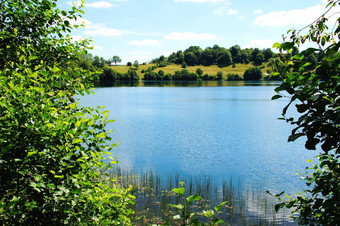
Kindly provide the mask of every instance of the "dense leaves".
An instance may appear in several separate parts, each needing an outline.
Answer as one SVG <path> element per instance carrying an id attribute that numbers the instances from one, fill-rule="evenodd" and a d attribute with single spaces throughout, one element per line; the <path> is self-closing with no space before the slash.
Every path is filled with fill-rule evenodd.
<path id="1" fill-rule="evenodd" d="M 262 71 L 257 67 L 254 67 L 247 69 L 244 74 L 244 80 L 254 80 L 252 81 L 260 80 L 262 77 Z"/>
<path id="2" fill-rule="evenodd" d="M 198 46 L 191 46 L 184 51 L 180 51 L 174 52 L 169 56 L 167 58 L 163 56 L 152 60 L 151 63 L 162 64 L 162 65 L 173 64 L 181 64 L 185 63 L 189 66 L 202 65 L 208 66 L 213 65 L 218 65 L 223 67 L 232 65 L 234 63 L 243 63 L 247 64 L 252 62 L 256 65 L 260 65 L 265 62 L 269 62 L 267 61 L 275 55 L 270 48 L 260 50 L 257 48 L 249 48 L 243 49 L 238 45 L 233 46 L 228 49 L 215 45 L 212 47 L 208 47 L 203 50 Z"/>
<path id="3" fill-rule="evenodd" d="M 112 166 L 106 163 L 104 153 L 112 163 L 116 162 L 110 152 L 112 148 L 110 132 L 105 130 L 109 113 L 100 107 L 96 109 L 81 107 L 74 99 L 76 95 L 90 93 L 91 82 L 96 76 L 69 65 L 69 59 L 79 59 L 85 52 L 87 41 L 80 43 L 72 43 L 68 33 L 72 28 L 70 21 L 76 19 L 82 11 L 74 6 L 71 11 L 62 11 L 56 8 L 56 0 L 39 0 L 23 1 L 9 0 L 1 3 L 0 28 L 0 182 L 0 223 L 6 225 L 48 225 L 71 224 L 116 224 L 129 222 L 128 216 L 131 212 L 127 206 L 134 201 L 128 191 L 107 180 L 104 172 Z"/>
<path id="4" fill-rule="evenodd" d="M 335 14 L 328 11 L 338 9 L 340 1 L 329 0 L 326 12 L 314 22 L 301 30 L 289 30 L 290 40 L 281 44 L 274 45 L 282 52 L 272 63 L 276 65 L 276 69 L 284 82 L 275 90 L 279 93 L 272 98 L 277 99 L 287 95 L 290 99 L 290 103 L 283 109 L 283 115 L 286 121 L 294 125 L 289 141 L 293 141 L 303 136 L 307 138 L 305 146 L 309 150 L 322 149 L 318 157 L 319 163 L 308 169 L 309 173 L 305 176 L 306 183 L 310 188 L 305 193 L 280 204 L 279 206 L 293 207 L 300 215 L 294 218 L 302 224 L 334 225 L 340 222 L 340 122 L 340 70 L 339 66 L 340 60 L 339 49 L 340 45 L 339 38 L 340 32 L 339 17 L 337 20 L 335 26 L 328 29 L 327 25 L 328 18 Z M 287 110 L 293 103 L 301 116 L 296 119 L 287 116 Z M 309 48 L 298 54 L 297 47 L 308 41 L 314 43 L 319 48 Z M 309 27 L 309 32 L 303 36 L 302 32 Z M 315 56 L 319 56 L 317 60 Z"/>

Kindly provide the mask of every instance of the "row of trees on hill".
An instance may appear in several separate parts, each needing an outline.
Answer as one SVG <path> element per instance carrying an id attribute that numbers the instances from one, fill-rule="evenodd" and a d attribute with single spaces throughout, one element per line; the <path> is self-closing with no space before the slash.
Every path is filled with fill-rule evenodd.
<path id="1" fill-rule="evenodd" d="M 247 69 L 244 73 L 243 78 L 239 75 L 234 73 L 230 73 L 225 76 L 224 77 L 223 72 L 219 71 L 216 75 L 203 74 L 203 71 L 199 68 L 194 72 L 190 72 L 186 69 L 182 69 L 181 71 L 175 71 L 173 75 L 169 73 L 165 74 L 163 70 L 159 70 L 158 73 L 154 72 L 146 72 L 144 75 L 143 79 L 146 80 L 188 80 L 192 81 L 199 80 L 218 80 L 216 81 L 225 80 L 231 81 L 242 80 L 250 80 L 254 81 L 259 80 L 263 78 L 263 74 L 260 68 L 256 67 L 254 67 Z M 273 79 L 268 76 L 263 79 Z"/>
<path id="2" fill-rule="evenodd" d="M 118 80 L 126 80 L 130 81 L 135 80 L 139 80 L 139 78 L 136 71 L 134 70 L 129 70 L 125 73 L 120 73 L 115 71 L 110 67 L 109 66 L 112 62 L 114 63 L 118 62 L 120 58 L 118 60 L 115 55 L 112 59 L 106 60 L 102 57 L 96 56 L 91 55 L 93 54 L 86 54 L 88 55 L 83 55 L 78 58 L 71 63 L 72 68 L 79 68 L 79 67 L 84 70 L 88 70 L 97 75 L 99 80 L 115 81 Z"/>
<path id="3" fill-rule="evenodd" d="M 140 70 L 143 75 L 144 73 L 143 79 L 148 80 L 195 80 L 199 79 L 204 80 L 220 80 L 224 79 L 229 80 L 242 80 L 241 76 L 237 74 L 230 74 L 223 77 L 219 71 L 216 75 L 208 74 L 203 74 L 200 68 L 194 73 L 188 72 L 187 70 L 177 71 L 173 74 L 166 74 L 162 71 L 154 72 L 154 70 L 160 67 L 164 67 L 170 64 L 176 64 L 181 63 L 183 70 L 188 66 L 217 64 L 222 67 L 231 65 L 235 66 L 235 63 L 248 63 L 252 61 L 254 65 L 262 65 L 260 68 L 263 67 L 263 62 L 269 62 L 275 55 L 270 48 L 261 50 L 257 49 L 259 48 L 243 49 L 236 45 L 228 49 L 214 45 L 212 49 L 209 47 L 204 50 L 197 46 L 191 46 L 183 52 L 179 50 L 177 53 L 173 53 L 168 57 L 161 56 L 151 61 L 154 64 L 147 69 Z M 106 60 L 102 57 L 87 54 L 80 57 L 72 62 L 73 68 L 80 68 L 94 72 L 98 75 L 98 80 L 112 81 L 116 81 L 120 80 L 131 81 L 140 79 L 136 71 L 139 67 L 138 61 L 133 62 L 135 63 L 128 62 L 129 70 L 125 73 L 121 73 L 114 70 L 110 65 L 113 63 L 117 64 L 122 61 L 118 55 Z M 304 56 L 309 65 L 306 66 L 304 70 L 309 70 L 322 60 L 324 56 L 321 53 L 311 54 L 307 52 Z M 260 76 L 251 76 L 248 78 L 245 72 L 242 79 L 249 80 L 258 80 L 262 78 L 262 72 Z M 290 54 L 293 56 L 299 54 L 298 48 Z M 271 78 L 267 76 L 263 79 L 277 80 L 278 76 Z"/>
<path id="4" fill-rule="evenodd" d="M 256 65 L 260 65 L 265 62 L 268 62 L 274 55 L 273 51 L 269 48 L 261 50 L 257 48 L 249 48 L 243 49 L 238 45 L 231 46 L 229 49 L 215 45 L 212 47 L 208 47 L 203 50 L 198 46 L 191 46 L 185 50 L 181 51 L 173 52 L 170 56 L 166 57 L 162 56 L 151 61 L 151 63 L 157 63 L 160 65 L 166 66 L 168 64 L 181 64 L 185 63 L 190 66 L 201 65 L 208 66 L 212 65 L 227 66 L 238 63 L 243 63 L 247 64 L 252 62 Z"/>

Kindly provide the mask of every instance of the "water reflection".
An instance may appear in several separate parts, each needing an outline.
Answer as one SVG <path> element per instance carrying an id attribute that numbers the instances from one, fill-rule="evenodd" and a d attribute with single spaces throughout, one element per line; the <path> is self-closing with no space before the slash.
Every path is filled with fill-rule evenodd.
<path id="1" fill-rule="evenodd" d="M 94 86 L 98 88 L 101 87 L 201 87 L 199 86 L 206 87 L 230 86 L 277 86 L 282 82 L 274 81 L 204 81 L 200 80 L 194 81 L 159 81 L 143 80 L 138 81 L 97 81 Z"/>
<path id="2" fill-rule="evenodd" d="M 307 165 L 306 160 L 315 154 L 304 150 L 303 140 L 287 144 L 287 139 L 292 128 L 283 121 L 277 120 L 288 100 L 282 99 L 271 101 L 271 97 L 275 94 L 274 89 L 277 82 L 249 82 L 201 81 L 197 87 L 197 82 L 179 81 L 160 82 L 148 81 L 138 81 L 140 82 L 111 83 L 110 87 L 97 88 L 94 95 L 83 97 L 80 103 L 90 106 L 106 106 L 110 113 L 109 117 L 117 121 L 107 129 L 114 129 L 113 142 L 120 142 L 115 154 L 120 156 L 120 166 L 145 171 L 152 169 L 157 171 L 161 175 L 167 175 L 171 173 L 179 173 L 187 177 L 209 175 L 221 178 L 243 178 L 245 185 L 264 184 L 265 189 L 280 192 L 284 190 L 292 192 L 299 191 L 303 183 L 295 174 L 298 170 L 303 170 Z"/>

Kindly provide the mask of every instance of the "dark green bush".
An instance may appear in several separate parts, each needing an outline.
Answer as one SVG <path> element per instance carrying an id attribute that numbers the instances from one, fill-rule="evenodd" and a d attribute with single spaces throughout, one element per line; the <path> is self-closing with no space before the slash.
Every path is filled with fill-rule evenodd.
<path id="1" fill-rule="evenodd" d="M 69 60 L 77 60 L 85 55 L 88 43 L 86 40 L 74 44 L 67 35 L 73 27 L 69 20 L 78 17 L 81 10 L 75 7 L 68 11 L 56 9 L 56 0 L 35 1 L 31 0 L 23 1 L 9 0 L 0 2 L 0 12 L 0 139 L 0 225 L 79 225 L 123 225 L 130 224 L 129 215 L 133 212 L 127 207 L 133 203 L 133 198 L 128 191 L 108 180 L 105 172 L 116 162 L 111 156 L 112 147 L 110 133 L 106 128 L 107 123 L 112 122 L 108 118 L 108 112 L 101 107 L 95 109 L 82 106 L 75 100 L 75 96 L 91 93 L 92 81 L 96 79 L 96 75 L 72 66 Z"/>
<path id="2" fill-rule="evenodd" d="M 243 77 L 245 81 L 246 80 L 251 80 L 255 81 L 256 80 L 260 80 L 262 77 L 262 71 L 257 67 L 251 67 L 253 68 L 248 68 L 245 72 Z"/>

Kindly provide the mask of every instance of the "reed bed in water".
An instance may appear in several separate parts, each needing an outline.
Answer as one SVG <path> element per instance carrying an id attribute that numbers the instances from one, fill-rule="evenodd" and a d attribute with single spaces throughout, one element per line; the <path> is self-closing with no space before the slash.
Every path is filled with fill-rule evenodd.
<path id="1" fill-rule="evenodd" d="M 289 225 L 294 224 L 287 220 L 289 213 L 282 212 L 276 213 L 274 209 L 275 200 L 259 188 L 245 189 L 241 181 L 235 181 L 231 179 L 227 181 L 219 182 L 215 181 L 212 177 L 200 177 L 194 178 L 192 177 L 185 180 L 185 197 L 193 195 L 200 195 L 202 199 L 193 203 L 186 211 L 191 213 L 195 212 L 200 213 L 204 210 L 212 209 L 223 201 L 227 202 L 226 204 L 216 216 L 224 221 L 223 225 Z M 125 187 L 133 186 L 132 194 L 136 196 L 136 203 L 133 207 L 135 214 L 132 218 L 135 225 L 160 225 L 164 224 L 169 225 L 180 225 L 180 221 L 173 218 L 179 212 L 174 208 L 169 206 L 169 204 L 178 204 L 183 203 L 183 199 L 172 191 L 172 189 L 180 187 L 180 182 L 183 181 L 179 174 L 168 175 L 166 178 L 158 176 L 157 172 L 151 171 L 143 173 L 138 173 L 117 167 L 109 172 L 110 179 L 115 179 L 117 183 Z M 199 220 L 208 222 L 203 216 Z"/>

